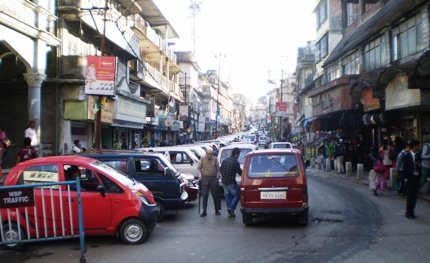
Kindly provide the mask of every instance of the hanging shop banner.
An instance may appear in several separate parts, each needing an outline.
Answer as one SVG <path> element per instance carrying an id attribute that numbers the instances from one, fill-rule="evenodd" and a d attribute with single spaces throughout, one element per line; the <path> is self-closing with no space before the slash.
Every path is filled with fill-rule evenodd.
<path id="1" fill-rule="evenodd" d="M 87 56 L 87 62 L 85 82 L 85 94 L 89 95 L 93 95 L 114 96 L 115 86 L 115 77 L 116 61 L 116 57 L 106 56 Z"/>
<path id="2" fill-rule="evenodd" d="M 287 103 L 285 102 L 276 102 L 276 111 L 275 115 L 278 117 L 282 117 L 287 116 Z"/>

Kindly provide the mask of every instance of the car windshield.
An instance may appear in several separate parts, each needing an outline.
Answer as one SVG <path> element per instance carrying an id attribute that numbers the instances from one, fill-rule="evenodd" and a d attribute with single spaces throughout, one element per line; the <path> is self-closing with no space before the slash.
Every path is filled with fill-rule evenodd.
<path id="1" fill-rule="evenodd" d="M 131 185 L 135 183 L 134 181 L 125 174 L 118 170 L 102 162 L 97 161 L 90 164 L 94 167 L 95 167 L 105 173 L 112 177 L 121 183 L 125 185 Z"/>
<path id="2" fill-rule="evenodd" d="M 251 158 L 249 172 L 248 176 L 252 178 L 271 177 L 294 177 L 298 175 L 298 163 L 295 154 L 259 154 L 261 155 L 256 155 Z"/>
<path id="3" fill-rule="evenodd" d="M 238 161 L 240 164 L 244 164 L 245 159 L 245 155 L 253 150 L 251 149 L 240 149 L 240 154 L 238 160 Z M 231 155 L 233 148 L 229 149 L 223 149 L 221 153 L 220 159 L 220 163 L 222 163 L 223 160 L 231 156 Z"/>

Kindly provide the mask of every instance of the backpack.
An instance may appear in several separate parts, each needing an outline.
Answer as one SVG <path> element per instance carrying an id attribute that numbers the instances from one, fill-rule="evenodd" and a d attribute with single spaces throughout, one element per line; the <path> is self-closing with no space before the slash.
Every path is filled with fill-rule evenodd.
<path id="1" fill-rule="evenodd" d="M 398 172 L 401 172 L 403 169 L 403 156 L 405 152 L 404 150 L 402 151 L 398 154 L 396 165 L 396 168 Z"/>

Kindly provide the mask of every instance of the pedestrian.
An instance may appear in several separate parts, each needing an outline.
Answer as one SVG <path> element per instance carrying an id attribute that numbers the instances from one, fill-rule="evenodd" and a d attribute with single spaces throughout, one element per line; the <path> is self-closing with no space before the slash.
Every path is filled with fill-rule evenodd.
<path id="1" fill-rule="evenodd" d="M 3 130 L 1 126 L 0 127 L 0 178 L 2 175 L 2 164 L 3 154 L 7 148 L 11 145 L 11 142 L 8 137 L 6 132 Z"/>
<path id="2" fill-rule="evenodd" d="M 334 142 L 334 138 L 332 138 L 326 145 L 326 151 L 329 161 L 327 164 L 329 167 L 327 167 L 327 170 L 330 171 L 334 170 L 335 150 Z"/>
<path id="3" fill-rule="evenodd" d="M 30 138 L 31 140 L 31 146 L 36 147 L 34 146 L 38 145 L 37 133 L 35 127 L 36 126 L 35 121 L 31 120 L 29 123 L 29 124 L 24 133 L 24 138 Z"/>
<path id="4" fill-rule="evenodd" d="M 72 148 L 73 153 L 80 153 L 82 151 L 82 147 L 79 140 L 74 140 L 74 144 Z"/>
<path id="5" fill-rule="evenodd" d="M 207 206 L 209 191 L 211 192 L 213 201 L 214 202 L 215 212 L 216 215 L 220 215 L 221 203 L 219 193 L 219 185 L 218 181 L 219 165 L 217 158 L 213 157 L 213 151 L 210 147 L 209 149 L 207 149 L 205 157 L 201 158 L 197 168 L 200 172 L 201 188 L 202 186 L 201 192 L 203 196 L 203 210 L 199 217 L 205 217 L 207 214 Z"/>
<path id="6" fill-rule="evenodd" d="M 393 165 L 393 160 L 395 160 L 395 154 L 394 149 L 391 142 L 390 138 L 387 136 L 385 136 L 383 142 L 382 146 L 380 148 L 380 154 L 383 160 L 383 163 L 386 168 L 385 175 L 384 173 L 385 178 L 388 178 L 390 175 L 390 169 Z"/>
<path id="7" fill-rule="evenodd" d="M 404 176 L 406 196 L 406 210 L 405 217 L 411 219 L 415 219 L 415 208 L 418 195 L 419 187 L 419 172 L 417 160 L 419 158 L 416 155 L 419 145 L 419 141 L 414 139 L 409 142 L 409 150 L 403 154 L 402 163 L 403 168 L 402 173 Z"/>
<path id="8" fill-rule="evenodd" d="M 398 153 L 396 164 L 396 168 L 398 176 L 398 180 L 395 186 L 395 187 L 397 190 L 398 194 L 403 195 L 405 194 L 405 184 L 404 180 L 405 178 L 403 174 L 403 155 L 411 150 L 408 144 L 406 143 L 404 143 L 405 146 L 399 154 Z"/>
<path id="9" fill-rule="evenodd" d="M 38 156 L 37 152 L 33 146 L 31 146 L 31 139 L 28 137 L 27 137 L 23 139 L 23 145 L 17 155 L 16 163 L 24 162 L 24 161 L 32 159 L 39 157 Z"/>
<path id="10" fill-rule="evenodd" d="M 341 137 L 335 144 L 335 149 L 336 163 L 335 167 L 337 175 L 338 174 L 345 173 L 344 164 L 345 146 Z"/>
<path id="11" fill-rule="evenodd" d="M 378 194 L 378 189 L 379 189 L 384 192 L 385 188 L 385 180 L 384 174 L 386 170 L 386 168 L 383 164 L 383 162 L 382 158 L 378 152 L 377 148 L 372 148 L 371 151 L 369 158 L 372 163 L 373 167 L 370 171 L 369 174 L 369 189 L 373 191 L 374 195 L 377 196 Z"/>
<path id="12" fill-rule="evenodd" d="M 222 177 L 222 181 L 224 193 L 224 196 L 226 203 L 228 214 L 230 218 L 235 218 L 235 210 L 240 197 L 240 188 L 236 181 L 236 174 L 242 175 L 242 170 L 238 161 L 240 154 L 240 149 L 236 147 L 232 149 L 231 157 L 224 159 L 221 165 L 220 172 Z"/>

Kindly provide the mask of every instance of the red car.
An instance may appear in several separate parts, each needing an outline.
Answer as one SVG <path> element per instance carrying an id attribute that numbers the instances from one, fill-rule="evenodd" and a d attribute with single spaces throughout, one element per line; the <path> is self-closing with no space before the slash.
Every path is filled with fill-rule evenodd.
<path id="1" fill-rule="evenodd" d="M 305 165 L 300 151 L 296 149 L 269 149 L 265 150 L 257 150 L 247 154 L 244 165 L 241 181 L 241 211 L 244 224 L 249 225 L 253 223 L 253 218 L 262 215 L 289 215 L 297 217 L 300 224 L 306 225 L 308 221 L 308 211 L 309 207 L 307 185 L 307 177 L 305 171 Z"/>
<path id="2" fill-rule="evenodd" d="M 75 187 L 60 184 L 65 181 L 76 180 L 72 176 L 79 176 L 80 180 L 83 217 L 85 235 L 118 235 L 124 243 L 131 244 L 141 243 L 147 240 L 157 221 L 158 208 L 151 192 L 142 184 L 132 180 L 122 173 L 101 162 L 91 158 L 78 156 L 56 156 L 52 157 L 38 158 L 23 162 L 12 168 L 4 181 L 4 186 L 15 186 L 32 184 L 57 183 L 61 185 L 39 187 L 35 187 L 33 191 L 34 199 L 34 207 L 27 208 L 9 209 L 4 208 L 0 209 L 1 214 L 4 236 L 9 238 L 14 237 L 19 238 L 19 233 L 32 236 L 51 236 L 65 231 L 66 235 L 78 233 L 79 226 L 78 215 L 68 211 L 77 211 L 77 192 Z M 26 222 L 23 216 L 27 212 L 30 222 Z M 13 224 L 9 224 L 12 220 Z"/>

